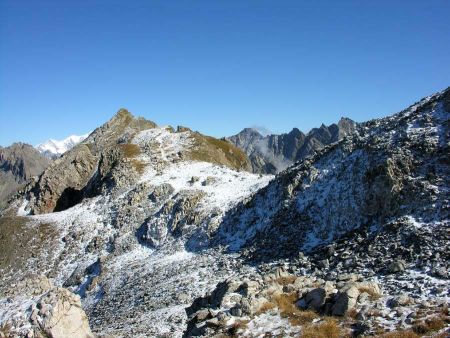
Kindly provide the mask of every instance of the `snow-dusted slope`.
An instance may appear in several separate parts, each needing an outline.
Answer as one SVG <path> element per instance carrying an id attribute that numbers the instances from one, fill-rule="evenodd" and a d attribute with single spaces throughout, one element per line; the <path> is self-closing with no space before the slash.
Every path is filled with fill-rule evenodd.
<path id="1" fill-rule="evenodd" d="M 32 267 L 39 267 L 39 274 L 50 276 L 54 285 L 67 287 L 80 295 L 94 332 L 115 337 L 181 336 L 187 319 L 184 308 L 195 298 L 211 290 L 217 280 L 233 274 L 233 257 L 224 259 L 218 249 L 208 249 L 209 238 L 220 224 L 224 215 L 233 207 L 267 184 L 272 177 L 235 170 L 224 165 L 191 160 L 190 153 L 197 151 L 196 134 L 189 130 L 176 132 L 172 129 L 154 127 L 139 131 L 123 128 L 123 120 L 130 121 L 130 115 L 122 114 L 119 123 L 115 120 L 92 134 L 84 143 L 90 146 L 93 142 L 99 148 L 99 131 L 107 134 L 110 141 L 114 137 L 128 142 L 102 149 L 97 171 L 87 184 L 97 188 L 95 197 L 85 197 L 80 203 L 63 211 L 32 216 L 28 215 L 32 201 L 23 200 L 17 214 L 26 217 L 29 229 L 37 229 L 40 224 L 48 224 L 57 241 L 43 244 L 40 249 L 35 248 L 34 258 L 26 263 L 20 270 L 13 267 L 4 272 L 0 287 L 0 320 L 7 321 L 13 316 L 19 319 L 13 324 L 17 332 L 26 333 L 30 326 L 26 321 L 30 313 L 29 307 L 37 298 L 22 295 L 11 295 L 8 285 L 15 280 L 25 278 Z M 53 163 L 57 166 L 74 156 L 79 166 L 86 147 L 79 153 L 76 148 Z M 53 178 L 61 182 L 57 175 Z"/>
<path id="2" fill-rule="evenodd" d="M 426 98 L 394 116 L 362 123 L 352 135 L 317 152 L 312 156 L 289 167 L 247 201 L 230 211 L 219 228 L 223 244 L 239 254 L 244 262 L 259 269 L 256 275 L 241 274 L 240 278 L 223 280 L 214 291 L 193 302 L 189 310 L 188 336 L 214 337 L 222 334 L 241 337 L 264 337 L 273 335 L 286 337 L 311 336 L 334 336 L 417 337 L 448 337 L 450 332 L 450 317 L 448 313 L 450 276 L 449 228 L 450 224 L 450 88 Z"/>
<path id="3" fill-rule="evenodd" d="M 57 140 L 51 139 L 35 146 L 36 149 L 45 156 L 49 158 L 56 158 L 60 156 L 67 151 L 73 148 L 77 144 L 81 142 L 88 137 L 90 133 L 82 135 L 72 135 L 62 140 Z"/>
<path id="4" fill-rule="evenodd" d="M 407 216 L 426 224 L 441 224 L 448 219 L 449 168 L 444 156 L 448 153 L 450 108 L 447 102 L 450 96 L 450 90 L 426 98 L 402 112 L 391 117 L 360 124 L 354 133 L 340 142 L 329 146 L 319 151 L 313 156 L 295 164 L 277 176 L 271 184 L 257 194 L 250 203 L 236 210 L 223 227 L 223 235 L 229 238 L 233 247 L 238 248 L 245 241 L 254 248 L 255 254 L 261 257 L 265 255 L 272 259 L 273 255 L 289 256 L 300 250 L 310 250 L 317 246 L 326 244 L 353 230 L 363 227 L 370 227 L 374 230 L 380 229 L 385 222 Z M 283 250 L 279 250 L 280 243 L 284 243 Z"/>

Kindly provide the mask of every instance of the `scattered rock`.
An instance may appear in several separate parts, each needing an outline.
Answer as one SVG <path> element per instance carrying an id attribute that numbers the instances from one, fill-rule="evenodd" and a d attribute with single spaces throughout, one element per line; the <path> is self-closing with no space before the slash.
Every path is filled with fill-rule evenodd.
<path id="1" fill-rule="evenodd" d="M 394 261 L 388 265 L 388 272 L 393 273 L 399 273 L 404 272 L 406 267 L 406 263 L 402 260 L 396 260 Z"/>

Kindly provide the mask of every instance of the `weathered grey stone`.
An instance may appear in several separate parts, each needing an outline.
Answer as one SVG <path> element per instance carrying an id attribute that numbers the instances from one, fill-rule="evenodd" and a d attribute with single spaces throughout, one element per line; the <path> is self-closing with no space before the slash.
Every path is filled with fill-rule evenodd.
<path id="1" fill-rule="evenodd" d="M 358 296 L 359 296 L 359 292 L 358 288 L 354 285 L 349 285 L 342 290 L 338 293 L 334 304 L 332 307 L 332 315 L 337 316 L 342 316 L 346 314 L 350 309 L 353 309 L 357 302 Z"/>
<path id="2" fill-rule="evenodd" d="M 94 336 L 90 329 L 88 319 L 81 306 L 80 297 L 63 288 L 56 288 L 51 290 L 39 299 L 39 313 L 33 312 L 32 322 L 38 322 L 42 331 L 50 337 L 55 338 L 70 338 L 74 337 L 87 338 L 93 338 Z"/>
<path id="3" fill-rule="evenodd" d="M 406 265 L 404 261 L 402 260 L 394 260 L 393 262 L 388 265 L 388 272 L 393 273 L 400 273 L 404 271 L 406 267 Z"/>
<path id="4" fill-rule="evenodd" d="M 326 298 L 327 294 L 325 289 L 323 288 L 317 288 L 313 290 L 309 292 L 308 292 L 305 298 L 306 307 L 307 309 L 311 309 L 315 311 L 320 311 L 323 306 L 325 303 Z"/>
<path id="5" fill-rule="evenodd" d="M 364 292 L 368 293 L 371 297 L 381 297 L 383 294 L 381 290 L 380 286 L 377 282 L 371 281 L 366 281 L 362 282 L 356 283 L 356 286 L 360 292 Z"/>

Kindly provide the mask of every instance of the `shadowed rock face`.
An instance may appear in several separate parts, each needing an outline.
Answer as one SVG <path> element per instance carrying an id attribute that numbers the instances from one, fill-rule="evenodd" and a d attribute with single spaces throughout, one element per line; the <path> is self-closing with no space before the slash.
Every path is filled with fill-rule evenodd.
<path id="1" fill-rule="evenodd" d="M 327 126 L 323 125 L 319 128 L 312 129 L 309 133 L 305 134 L 296 128 L 292 129 L 289 133 L 277 135 L 273 134 L 265 136 L 261 135 L 256 129 L 246 128 L 236 135 L 229 137 L 228 140 L 235 145 L 246 152 L 250 160 L 253 172 L 258 173 L 263 173 L 274 174 L 285 169 L 291 164 L 308 156 L 327 145 L 338 141 L 355 130 L 356 123 L 348 118 L 342 118 L 338 123 Z"/>
<path id="2" fill-rule="evenodd" d="M 40 175 L 49 164 L 51 162 L 30 145 L 21 143 L 15 143 L 10 146 L 5 148 L 0 147 L 0 208 L 6 205 L 7 200 L 16 192 L 18 188 L 33 177 Z"/>

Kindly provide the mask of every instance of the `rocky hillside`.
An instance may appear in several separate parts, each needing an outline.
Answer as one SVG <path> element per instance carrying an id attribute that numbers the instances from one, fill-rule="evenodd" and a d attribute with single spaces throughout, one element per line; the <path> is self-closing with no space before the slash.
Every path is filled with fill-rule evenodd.
<path id="1" fill-rule="evenodd" d="M 0 147 L 0 210 L 5 206 L 8 199 L 22 186 L 29 180 L 34 177 L 40 175 L 49 164 L 51 162 L 43 156 L 30 145 L 21 143 L 15 143 L 6 148 Z"/>
<path id="2" fill-rule="evenodd" d="M 207 247 L 211 235 L 215 233 L 225 212 L 266 184 L 271 177 L 261 177 L 242 170 L 250 167 L 244 153 L 226 141 L 212 138 L 185 128 L 158 127 L 152 122 L 133 117 L 128 111 L 121 110 L 108 122 L 93 132 L 87 139 L 53 162 L 36 183 L 28 185 L 24 195 L 13 202 L 6 213 L 11 216 L 0 218 L 0 240 L 5 249 L 0 252 L 0 322 L 8 326 L 8 330 L 19 336 L 43 334 L 49 330 L 40 318 L 55 318 L 39 308 L 42 297 L 52 294 L 50 305 L 58 302 L 68 289 L 78 295 L 95 334 L 119 337 L 153 336 L 183 333 L 186 319 L 184 305 L 214 286 L 210 282 L 226 276 L 231 266 L 223 270 L 216 265 L 223 259 L 216 251 L 197 255 L 193 253 Z M 75 326 L 85 327 L 82 319 Z M 229 266 L 228 260 L 224 260 L 223 266 Z"/>
<path id="3" fill-rule="evenodd" d="M 450 136 L 450 89 L 426 98 L 394 116 L 361 124 L 352 135 L 317 152 L 312 156 L 289 167 L 250 199 L 231 211 L 226 215 L 219 231 L 222 244 L 240 255 L 248 264 L 258 266 L 259 271 L 250 277 L 244 274 L 218 284 L 213 292 L 195 301 L 187 311 L 190 318 L 188 335 L 211 335 L 223 333 L 252 337 L 255 332 L 286 335 L 325 336 L 332 330 L 336 337 L 350 334 L 384 336 L 384 331 L 399 331 L 385 337 L 448 336 L 449 312 L 449 238 Z M 332 315 L 334 319 L 323 318 Z"/>
<path id="4" fill-rule="evenodd" d="M 435 224 L 448 218 L 448 205 L 449 168 L 448 164 L 449 136 L 448 122 L 449 116 L 447 103 L 450 91 L 439 94 L 425 99 L 396 115 L 383 119 L 370 121 L 359 125 L 353 133 L 341 141 L 324 148 L 305 160 L 296 163 L 277 176 L 271 184 L 257 194 L 251 202 L 229 215 L 224 228 L 225 235 L 238 238 L 238 243 L 249 241 L 259 256 L 263 256 L 266 249 L 272 254 L 289 256 L 299 250 L 303 251 L 329 243 L 350 231 L 364 227 L 370 227 L 375 231 L 387 223 L 402 219 L 410 219 L 409 223 Z M 274 237 L 276 250 L 270 250 L 271 241 Z M 278 250 L 281 242 L 285 250 Z"/>
<path id="5" fill-rule="evenodd" d="M 338 123 L 327 126 L 322 124 L 320 128 L 315 128 L 310 131 L 306 135 L 296 128 L 288 133 L 278 135 L 274 134 L 263 136 L 256 129 L 250 128 L 246 128 L 239 133 L 227 139 L 241 149 L 245 151 L 251 162 L 253 172 L 258 173 L 263 173 L 274 174 L 283 170 L 296 161 L 303 159 L 329 144 L 336 142 L 352 132 L 356 128 L 356 123 L 347 118 L 342 118 Z"/>

